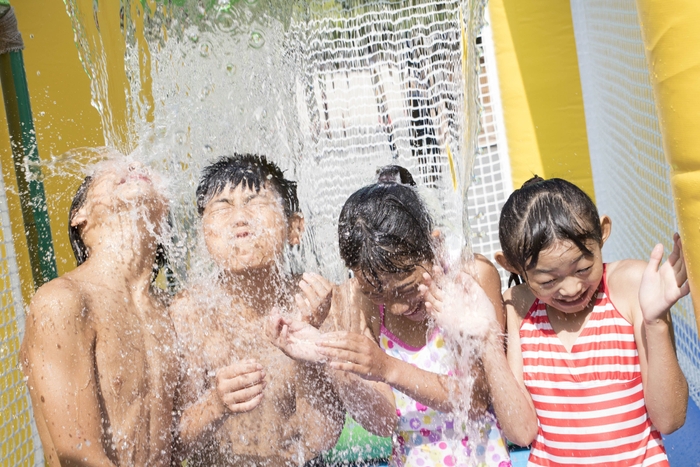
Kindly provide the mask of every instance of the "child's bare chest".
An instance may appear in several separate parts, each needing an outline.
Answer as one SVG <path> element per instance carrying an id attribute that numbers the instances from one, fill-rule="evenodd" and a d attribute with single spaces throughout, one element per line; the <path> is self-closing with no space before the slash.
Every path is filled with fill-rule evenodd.
<path id="1" fill-rule="evenodd" d="M 177 380 L 178 365 L 175 333 L 171 322 L 164 307 L 160 306 L 137 309 L 135 305 L 129 303 L 119 304 L 119 300 L 96 300 L 92 302 L 95 331 L 95 352 L 96 374 L 102 397 L 107 411 L 122 414 L 124 417 L 116 417 L 113 422 L 119 424 L 119 418 L 123 418 L 125 425 L 138 425 L 137 420 L 142 417 L 172 410 L 172 398 Z"/>

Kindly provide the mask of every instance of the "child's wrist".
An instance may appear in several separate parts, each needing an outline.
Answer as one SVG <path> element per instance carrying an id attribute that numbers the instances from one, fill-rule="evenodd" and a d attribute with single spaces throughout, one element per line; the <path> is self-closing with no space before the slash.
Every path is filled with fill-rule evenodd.
<path id="1" fill-rule="evenodd" d="M 383 365 L 384 369 L 382 376 L 382 382 L 383 382 L 391 386 L 395 386 L 398 380 L 399 371 L 395 363 L 399 361 L 391 356 L 385 355 L 385 361 Z"/>
<path id="2" fill-rule="evenodd" d="M 643 324 L 645 328 L 648 332 L 650 331 L 657 330 L 666 332 L 668 329 L 668 322 L 660 316 L 659 318 L 655 318 L 650 320 L 644 319 Z"/>

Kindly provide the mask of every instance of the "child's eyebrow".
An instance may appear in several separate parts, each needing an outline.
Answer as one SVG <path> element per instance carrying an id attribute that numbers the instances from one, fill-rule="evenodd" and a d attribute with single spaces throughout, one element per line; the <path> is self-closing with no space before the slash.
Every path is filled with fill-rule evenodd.
<path id="1" fill-rule="evenodd" d="M 398 293 L 404 292 L 410 289 L 415 285 L 416 281 L 412 280 L 413 281 L 398 286 L 395 288 L 395 292 Z"/>
<path id="2" fill-rule="evenodd" d="M 533 273 L 544 274 L 550 274 L 557 269 L 545 269 L 535 268 L 533 272 Z M 585 256 L 582 252 L 582 254 L 570 262 L 570 265 L 572 265 L 579 262 L 581 259 L 585 257 Z"/>

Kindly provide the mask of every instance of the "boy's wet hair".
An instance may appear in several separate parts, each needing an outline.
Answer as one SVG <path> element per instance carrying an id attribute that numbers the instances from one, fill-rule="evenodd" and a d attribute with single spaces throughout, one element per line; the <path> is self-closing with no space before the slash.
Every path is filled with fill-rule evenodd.
<path id="1" fill-rule="evenodd" d="M 88 258 L 88 250 L 81 236 L 81 225 L 72 226 L 73 218 L 86 202 L 89 190 L 94 180 L 95 176 L 86 176 L 77 191 L 70 206 L 68 223 L 70 243 L 78 266 L 84 263 Z M 166 266 L 168 260 L 166 251 L 164 246 L 160 242 L 157 246 L 155 262 L 153 270 L 154 279 L 160 269 Z"/>
<path id="2" fill-rule="evenodd" d="M 77 191 L 72 201 L 69 213 L 68 225 L 69 231 L 69 238 L 71 246 L 75 256 L 77 265 L 79 266 L 87 260 L 88 256 L 87 248 L 84 243 L 81 236 L 81 227 L 72 225 L 73 219 L 77 212 L 82 208 L 85 203 L 89 189 L 93 181 L 93 176 L 86 176 Z"/>
<path id="3" fill-rule="evenodd" d="M 575 185 L 565 180 L 556 178 L 545 180 L 536 175 L 511 194 L 502 209 L 499 222 L 499 238 L 505 260 L 521 274 L 512 274 L 509 280 L 509 286 L 513 281 L 517 284 L 524 280 L 529 269 L 536 266 L 540 253 L 551 246 L 557 241 L 570 241 L 585 255 L 590 257 L 593 253 L 587 248 L 586 243 L 591 240 L 602 244 L 602 231 L 597 208 L 589 196 Z"/>
<path id="4" fill-rule="evenodd" d="M 378 171 L 378 183 L 364 187 L 352 194 L 345 203 L 340 214 L 338 226 L 340 254 L 347 267 L 355 271 L 359 270 L 365 280 L 381 292 L 379 274 L 411 272 L 422 262 L 434 260 L 435 256 L 431 234 L 433 226 L 432 219 L 415 189 L 415 183 L 411 175 L 405 168 L 398 166 L 386 166 Z"/>
<path id="5" fill-rule="evenodd" d="M 254 189 L 257 193 L 266 183 L 281 196 L 285 215 L 289 218 L 292 214 L 300 212 L 297 194 L 297 186 L 296 182 L 285 179 L 283 173 L 277 165 L 269 160 L 264 156 L 249 154 L 237 154 L 222 157 L 215 162 L 204 168 L 196 192 L 196 199 L 199 216 L 203 215 L 206 206 L 213 197 L 220 193 L 229 185 L 233 190 L 241 183 L 250 190 Z"/>

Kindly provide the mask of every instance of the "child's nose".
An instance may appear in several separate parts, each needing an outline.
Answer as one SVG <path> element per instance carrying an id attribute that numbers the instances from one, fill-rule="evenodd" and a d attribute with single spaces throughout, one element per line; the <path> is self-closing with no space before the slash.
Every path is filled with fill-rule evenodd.
<path id="1" fill-rule="evenodd" d="M 583 289 L 583 284 L 579 279 L 575 278 L 567 278 L 560 283 L 559 294 L 566 297 L 574 297 L 580 294 Z"/>
<path id="2" fill-rule="evenodd" d="M 385 306 L 391 314 L 396 315 L 400 315 L 408 311 L 409 308 L 407 303 L 405 303 L 398 301 L 391 301 L 385 304 Z"/>

